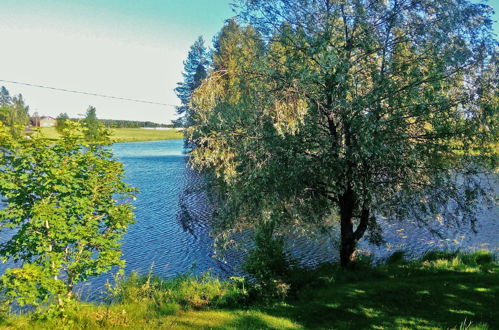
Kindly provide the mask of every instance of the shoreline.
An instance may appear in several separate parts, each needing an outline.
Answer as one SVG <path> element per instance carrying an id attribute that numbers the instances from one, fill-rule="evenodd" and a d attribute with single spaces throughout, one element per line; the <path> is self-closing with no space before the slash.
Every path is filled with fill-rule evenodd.
<path id="1" fill-rule="evenodd" d="M 113 133 L 110 138 L 113 143 L 144 142 L 168 140 L 179 139 L 183 139 L 184 135 L 182 130 L 175 128 L 160 130 L 137 128 L 112 128 L 110 129 Z M 46 138 L 55 140 L 59 139 L 59 134 L 54 127 L 45 127 L 39 131 L 47 137 Z"/>
<path id="2" fill-rule="evenodd" d="M 497 291 L 498 267 L 497 261 L 486 249 L 470 253 L 432 251 L 417 259 L 406 259 L 402 251 L 395 252 L 384 264 L 372 265 L 366 261 L 358 260 L 353 268 L 345 270 L 335 263 L 325 264 L 314 270 L 296 268 L 286 279 L 286 292 L 272 291 L 271 287 L 264 290 L 252 284 L 242 277 L 224 280 L 208 275 L 181 275 L 170 279 L 133 273 L 117 281 L 113 287 L 114 296 L 107 302 L 87 302 L 78 300 L 67 310 L 64 318 L 37 318 L 31 313 L 6 312 L 0 320 L 0 327 L 7 329 L 51 329 L 68 327 L 82 329 L 136 328 L 187 329 L 211 328 L 222 329 L 296 329 L 337 328 L 342 329 L 393 328 L 472 329 L 480 330 L 495 329 L 499 324 L 494 308 Z M 47 312 L 43 306 L 38 312 Z"/>
<path id="3" fill-rule="evenodd" d="M 168 138 L 150 139 L 140 139 L 136 140 L 130 139 L 124 139 L 116 140 L 112 139 L 112 144 L 119 143 L 124 143 L 143 142 L 156 142 L 160 141 L 177 140 L 183 140 L 183 137 L 171 137 L 173 138 Z"/>

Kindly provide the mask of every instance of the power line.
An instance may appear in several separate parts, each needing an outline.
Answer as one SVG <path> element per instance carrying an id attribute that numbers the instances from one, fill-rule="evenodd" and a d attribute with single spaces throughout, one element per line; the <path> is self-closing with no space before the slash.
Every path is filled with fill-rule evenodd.
<path id="1" fill-rule="evenodd" d="M 176 105 L 169 104 L 158 102 L 145 100 L 126 98 L 95 93 L 66 89 L 53 87 L 29 83 L 13 81 L 6 80 L 0 79 L 0 82 L 2 82 L 14 84 L 27 86 L 32 87 L 41 88 L 70 93 L 80 94 L 100 97 L 121 100 L 142 103 L 157 105 L 176 107 Z"/>

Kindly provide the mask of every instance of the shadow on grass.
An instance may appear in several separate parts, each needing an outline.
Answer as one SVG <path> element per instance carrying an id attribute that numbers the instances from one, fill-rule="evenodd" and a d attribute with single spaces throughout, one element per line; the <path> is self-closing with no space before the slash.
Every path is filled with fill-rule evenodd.
<path id="1" fill-rule="evenodd" d="M 454 269 L 437 268 L 430 264 L 423 268 L 419 264 L 401 263 L 397 265 L 382 266 L 377 268 L 352 271 L 340 271 L 335 274 L 338 280 L 328 283 L 318 281 L 312 285 L 301 289 L 296 296 L 285 304 L 280 304 L 270 307 L 263 307 L 262 311 L 270 315 L 287 318 L 307 328 L 336 328 L 347 329 L 380 328 L 458 328 L 464 322 L 475 324 L 486 324 L 491 329 L 499 329 L 499 319 L 497 311 L 497 305 L 499 289 L 499 277 L 494 265 L 480 270 L 462 267 Z M 468 269 L 467 273 L 461 269 Z"/>
<path id="2" fill-rule="evenodd" d="M 177 319 L 173 320 L 170 324 L 171 328 L 206 329 L 293 329 L 299 329 L 303 327 L 285 318 L 271 316 L 257 311 L 225 310 L 216 311 L 194 312 L 178 315 Z"/>
<path id="3" fill-rule="evenodd" d="M 237 283 L 223 282 L 206 276 L 200 277 L 185 276 L 169 281 L 132 275 L 121 283 L 118 302 L 108 309 L 103 305 L 80 304 L 77 313 L 69 319 L 76 328 L 87 329 L 118 327 L 175 329 L 179 328 L 242 329 L 294 329 L 298 328 L 317 329 L 415 328 L 472 329 L 499 329 L 497 306 L 499 291 L 499 266 L 490 253 L 458 254 L 447 254 L 438 252 L 419 260 L 408 262 L 399 257 L 390 259 L 389 264 L 372 268 L 369 264 L 358 263 L 353 270 L 342 270 L 336 265 L 326 265 L 314 270 L 296 270 L 289 280 L 293 294 L 284 302 L 274 304 L 264 303 L 264 297 L 256 296 L 248 300 L 240 299 L 241 291 Z M 27 317 L 0 319 L 0 328 L 52 329 L 61 328 L 59 320 L 33 322 Z M 234 309 L 220 308 L 233 305 Z"/>
<path id="4" fill-rule="evenodd" d="M 283 322 L 276 321 L 274 322 L 270 322 L 261 317 L 253 315 L 242 315 L 237 318 L 233 321 L 225 324 L 224 327 L 231 329 L 293 329 L 298 327 L 293 326 L 290 324 L 283 324 Z"/>

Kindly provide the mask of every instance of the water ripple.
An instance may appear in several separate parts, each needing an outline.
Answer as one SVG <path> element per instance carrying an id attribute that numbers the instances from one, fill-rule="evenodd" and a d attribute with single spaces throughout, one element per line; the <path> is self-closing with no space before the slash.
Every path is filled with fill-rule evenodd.
<path id="1" fill-rule="evenodd" d="M 226 264 L 213 258 L 213 241 L 209 234 L 212 209 L 206 192 L 202 189 L 203 181 L 199 174 L 188 169 L 182 140 L 168 140 L 166 141 L 123 143 L 112 145 L 115 156 L 123 162 L 125 167 L 125 181 L 131 185 L 140 189 L 135 205 L 136 222 L 130 226 L 123 243 L 123 257 L 126 261 L 126 273 L 135 270 L 145 275 L 151 268 L 155 275 L 169 278 L 181 273 L 191 272 L 197 274 L 208 271 L 223 276 L 234 274 L 238 262 L 246 251 L 232 252 Z M 387 244 L 379 247 L 371 245 L 364 241 L 360 245 L 360 249 L 382 259 L 397 249 L 409 250 L 413 256 L 420 255 L 429 249 L 442 248 L 487 248 L 497 253 L 499 249 L 499 218 L 498 207 L 481 210 L 476 234 L 468 227 L 454 227 L 446 228 L 444 238 L 437 238 L 426 228 L 421 228 L 411 222 L 397 223 L 382 221 Z M 320 232 L 304 235 L 297 233 L 291 233 L 292 239 L 288 240 L 288 250 L 291 257 L 301 260 L 305 264 L 313 266 L 319 263 L 337 259 L 337 249 L 338 227 L 332 227 L 328 236 Z M 106 280 L 110 279 L 110 275 L 103 275 L 90 281 L 81 287 L 84 296 L 90 299 L 98 297 L 96 288 L 103 288 Z M 12 267 L 12 264 L 0 265 L 0 274 L 7 267 Z"/>

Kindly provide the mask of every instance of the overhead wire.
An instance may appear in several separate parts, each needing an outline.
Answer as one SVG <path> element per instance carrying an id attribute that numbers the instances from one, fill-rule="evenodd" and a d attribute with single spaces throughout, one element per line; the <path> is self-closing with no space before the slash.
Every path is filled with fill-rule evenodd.
<path id="1" fill-rule="evenodd" d="M 121 97 L 103 94 L 74 90 L 68 89 L 49 86 L 42 85 L 30 83 L 6 80 L 0 79 L 0 82 L 27 86 L 32 87 L 47 89 L 64 92 L 78 94 L 114 99 L 148 104 L 166 106 L 177 107 L 177 105 L 170 104 L 153 101 Z"/>

